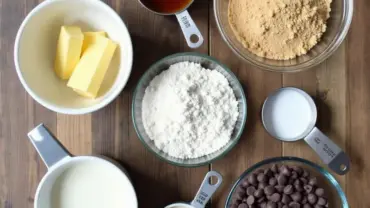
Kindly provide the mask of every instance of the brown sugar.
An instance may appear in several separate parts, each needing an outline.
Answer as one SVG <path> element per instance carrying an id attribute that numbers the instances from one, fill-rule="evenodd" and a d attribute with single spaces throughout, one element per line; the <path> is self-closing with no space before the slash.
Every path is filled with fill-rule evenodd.
<path id="1" fill-rule="evenodd" d="M 234 33 L 243 46 L 258 56 L 265 57 L 270 59 L 283 60 L 291 59 L 306 53 L 319 42 L 321 37 L 326 30 L 326 22 L 330 15 L 330 8 L 331 0 L 230 0 L 228 13 L 229 17 L 229 22 Z"/>

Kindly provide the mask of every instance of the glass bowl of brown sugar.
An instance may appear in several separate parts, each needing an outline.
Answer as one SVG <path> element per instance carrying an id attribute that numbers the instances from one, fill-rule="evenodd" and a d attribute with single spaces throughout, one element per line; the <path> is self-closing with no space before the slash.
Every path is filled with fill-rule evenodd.
<path id="1" fill-rule="evenodd" d="M 270 6 L 266 6 L 261 4 L 276 4 L 280 2 L 281 7 L 268 13 L 272 18 L 279 17 L 278 13 L 274 13 L 277 11 L 288 10 L 289 6 L 280 1 L 256 0 L 256 2 L 263 2 L 257 4 L 258 8 L 254 8 L 256 4 L 250 1 L 234 0 L 214 0 L 214 12 L 217 24 L 222 37 L 235 54 L 247 62 L 253 65 L 266 70 L 278 72 L 293 72 L 302 71 L 313 67 L 324 61 L 333 54 L 336 49 L 340 46 L 348 31 L 351 23 L 353 11 L 353 0 L 321 0 L 329 5 L 325 14 L 320 13 L 320 7 L 317 11 L 317 15 L 328 15 L 322 19 L 328 17 L 327 21 L 320 25 L 316 24 L 317 28 L 323 28 L 321 35 L 316 34 L 306 37 L 310 40 L 305 40 L 305 37 L 300 37 L 298 33 L 293 33 L 291 39 L 298 38 L 304 42 L 302 51 L 294 49 L 298 53 L 285 55 L 278 52 L 273 55 L 271 48 L 265 46 L 266 41 L 262 37 L 266 32 L 270 39 L 270 44 L 275 44 L 277 51 L 285 47 L 288 40 L 279 39 L 279 33 L 285 33 L 284 27 L 291 28 L 290 24 L 283 21 L 274 21 L 280 24 L 280 31 L 274 31 L 270 28 L 277 24 L 265 26 L 265 22 L 260 23 L 258 17 L 265 15 L 261 7 L 270 8 Z M 308 13 L 316 9 L 311 0 L 303 1 L 290 1 L 296 4 L 302 4 L 299 2 L 304 2 L 308 5 L 312 5 L 307 9 L 303 8 L 297 9 L 297 14 L 301 19 L 310 14 Z M 229 21 L 232 15 L 238 19 L 241 28 L 249 24 L 249 28 L 243 28 L 239 31 L 235 31 L 236 25 Z M 232 4 L 239 13 L 235 14 L 230 9 Z M 258 40 L 254 43 L 250 41 L 251 35 Z M 298 19 L 293 21 L 293 27 L 296 27 Z M 316 18 L 309 18 L 311 22 L 318 21 Z M 301 32 L 305 34 L 305 29 L 301 28 Z M 257 28 L 253 31 L 253 27 L 259 27 L 263 28 Z M 263 48 L 259 51 L 254 49 Z M 261 37 L 257 34 L 261 32 Z M 252 5 L 245 6 L 247 3 Z M 288 48 L 285 52 L 292 49 Z M 311 40 L 312 36 L 316 36 Z"/>

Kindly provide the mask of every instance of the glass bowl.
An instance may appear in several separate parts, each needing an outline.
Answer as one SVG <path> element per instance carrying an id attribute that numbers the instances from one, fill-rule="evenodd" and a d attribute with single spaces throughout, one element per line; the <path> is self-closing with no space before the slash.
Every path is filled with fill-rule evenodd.
<path id="1" fill-rule="evenodd" d="M 135 90 L 133 95 L 132 112 L 132 116 L 134 127 L 139 138 L 146 148 L 163 160 L 173 165 L 189 167 L 193 167 L 205 165 L 223 156 L 235 146 L 239 139 L 243 131 L 247 117 L 247 104 L 245 95 L 242 86 L 232 71 L 211 57 L 202 54 L 194 53 L 179 53 L 177 54 L 171 55 L 160 60 L 151 66 L 141 78 Z M 216 70 L 225 76 L 234 92 L 236 98 L 238 102 L 239 115 L 237 119 L 235 127 L 230 140 L 225 146 L 213 153 L 202 157 L 189 159 L 181 159 L 170 156 L 156 147 L 154 143 L 149 137 L 146 132 L 142 122 L 142 101 L 146 89 L 152 79 L 163 71 L 168 69 L 170 65 L 185 61 L 200 63 L 205 68 Z"/>
<path id="2" fill-rule="evenodd" d="M 328 198 L 329 207 L 338 208 L 349 208 L 349 206 L 345 194 L 336 180 L 328 171 L 321 167 L 307 160 L 301 158 L 293 157 L 277 157 L 264 160 L 254 165 L 245 171 L 234 184 L 228 196 L 225 206 L 225 208 L 230 208 L 235 200 L 235 194 L 236 190 L 243 181 L 251 174 L 255 172 L 260 169 L 270 168 L 274 164 L 279 165 L 283 165 L 297 166 L 307 170 L 310 174 L 310 176 L 316 177 L 319 185 L 325 190 L 325 194 Z"/>
<path id="3" fill-rule="evenodd" d="M 214 11 L 217 24 L 220 32 L 223 38 L 230 48 L 240 57 L 253 65 L 266 70 L 278 72 L 291 72 L 302 71 L 311 68 L 316 65 L 317 65 L 329 57 L 340 45 L 344 39 L 348 31 L 352 19 L 353 9 L 353 0 L 332 0 L 330 16 L 327 23 L 327 30 L 322 36 L 321 41 L 306 54 L 289 60 L 274 60 L 260 57 L 252 53 L 239 42 L 235 36 L 229 24 L 228 17 L 228 12 L 229 0 L 214 0 Z"/>

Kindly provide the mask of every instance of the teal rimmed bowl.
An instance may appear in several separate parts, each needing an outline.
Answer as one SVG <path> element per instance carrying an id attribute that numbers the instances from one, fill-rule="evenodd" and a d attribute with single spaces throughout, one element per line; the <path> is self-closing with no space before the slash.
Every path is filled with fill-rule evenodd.
<path id="1" fill-rule="evenodd" d="M 146 148 L 152 152 L 161 159 L 173 165 L 189 167 L 195 167 L 208 164 L 215 160 L 220 158 L 232 149 L 237 143 L 243 131 L 247 117 L 247 101 L 241 84 L 231 70 L 214 59 L 206 55 L 195 53 L 180 53 L 168 56 L 158 61 L 149 68 L 139 81 L 138 85 L 137 85 L 133 95 L 132 108 L 132 116 L 134 127 L 139 138 Z M 213 153 L 199 158 L 181 159 L 170 156 L 156 147 L 154 143 L 149 137 L 146 132 L 142 120 L 142 102 L 144 95 L 146 89 L 152 79 L 163 71 L 168 69 L 170 65 L 185 61 L 200 63 L 205 68 L 216 70 L 225 76 L 234 92 L 236 98 L 238 102 L 239 114 L 231 139 L 225 146 Z"/>
<path id="2" fill-rule="evenodd" d="M 274 164 L 279 165 L 283 165 L 297 166 L 307 170 L 310 174 L 310 176 L 314 176 L 317 178 L 319 186 L 325 189 L 326 195 L 328 198 L 329 207 L 336 208 L 350 208 L 346 198 L 345 194 L 337 181 L 332 174 L 331 174 L 326 170 L 318 165 L 314 163 L 304 159 L 296 157 L 276 157 L 274 158 L 266 159 L 254 165 L 245 171 L 234 184 L 230 192 L 226 201 L 225 208 L 231 208 L 234 203 L 236 199 L 235 195 L 237 187 L 241 184 L 243 180 L 253 173 L 260 169 L 270 168 Z"/>

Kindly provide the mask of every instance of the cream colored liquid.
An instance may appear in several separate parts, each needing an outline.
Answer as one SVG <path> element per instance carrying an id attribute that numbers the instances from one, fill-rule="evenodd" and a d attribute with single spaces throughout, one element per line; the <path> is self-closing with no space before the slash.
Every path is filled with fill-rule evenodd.
<path id="1" fill-rule="evenodd" d="M 136 206 L 129 201 L 132 200 L 125 198 L 132 195 L 131 191 L 127 187 L 128 185 L 126 181 L 122 179 L 122 174 L 118 169 L 112 168 L 112 166 L 103 162 L 84 162 L 81 164 L 76 165 L 69 168 L 58 178 L 52 189 L 52 201 L 51 207 L 56 208 L 123 208 L 121 207 L 130 208 Z"/>

